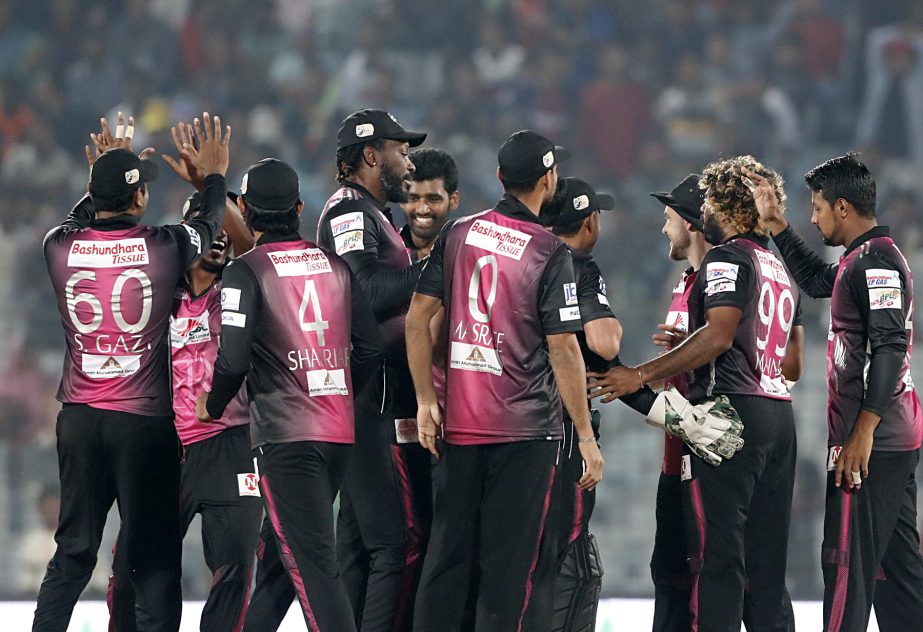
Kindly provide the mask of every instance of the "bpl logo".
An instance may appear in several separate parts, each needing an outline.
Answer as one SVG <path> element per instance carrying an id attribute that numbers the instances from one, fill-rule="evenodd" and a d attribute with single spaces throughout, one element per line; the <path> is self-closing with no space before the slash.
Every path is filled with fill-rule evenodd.
<path id="1" fill-rule="evenodd" d="M 580 211 L 585 209 L 589 207 L 589 200 L 588 196 L 584 194 L 577 197 L 573 198 L 573 206 L 576 211 Z"/>
<path id="2" fill-rule="evenodd" d="M 553 151 L 549 151 L 543 155 L 542 160 L 543 164 L 546 168 L 550 168 L 554 163 L 554 155 Z"/>
<path id="3" fill-rule="evenodd" d="M 375 129 L 373 124 L 369 123 L 364 123 L 356 126 L 355 131 L 356 136 L 360 138 L 368 137 L 374 134 Z"/>
<path id="4" fill-rule="evenodd" d="M 133 184 L 137 183 L 140 179 L 140 173 L 138 169 L 132 169 L 125 172 L 125 180 L 127 184 Z"/>

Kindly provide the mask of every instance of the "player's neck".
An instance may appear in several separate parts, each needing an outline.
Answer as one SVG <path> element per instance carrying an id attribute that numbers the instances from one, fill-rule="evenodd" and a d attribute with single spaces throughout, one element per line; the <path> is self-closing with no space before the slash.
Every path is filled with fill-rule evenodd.
<path id="1" fill-rule="evenodd" d="M 842 245 L 847 248 L 857 239 L 861 236 L 874 228 L 878 225 L 876 218 L 871 218 L 850 222 L 848 226 L 844 226 L 844 231 L 842 241 Z"/>
<path id="2" fill-rule="evenodd" d="M 195 296 L 199 296 L 209 288 L 214 282 L 217 276 L 216 273 L 208 272 L 197 265 L 189 270 L 188 277 L 190 288 Z"/>
<path id="3" fill-rule="evenodd" d="M 687 260 L 693 270 L 698 271 L 707 252 L 711 249 L 711 245 L 707 243 L 704 239 L 694 239 L 691 242 L 687 250 Z"/>
<path id="4" fill-rule="evenodd" d="M 380 180 L 377 174 L 365 169 L 361 169 L 353 173 L 349 180 L 361 186 L 369 192 L 381 206 L 385 206 L 387 202 Z"/>

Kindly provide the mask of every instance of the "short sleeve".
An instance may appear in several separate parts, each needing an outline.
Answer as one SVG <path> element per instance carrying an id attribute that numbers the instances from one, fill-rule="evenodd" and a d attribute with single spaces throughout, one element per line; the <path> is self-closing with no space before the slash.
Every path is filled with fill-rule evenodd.
<path id="1" fill-rule="evenodd" d="M 748 303 L 752 298 L 751 286 L 752 266 L 752 261 L 745 255 L 726 248 L 719 247 L 711 250 L 705 257 L 699 277 L 703 280 L 701 284 L 704 288 L 704 308 L 707 312 L 710 308 L 729 306 L 745 310 Z"/>
<path id="2" fill-rule="evenodd" d="M 565 333 L 573 333 L 583 330 L 572 259 L 570 251 L 562 244 L 547 260 L 540 282 L 538 307 L 543 330 L 546 335 Z"/>
<path id="3" fill-rule="evenodd" d="M 578 262 L 575 255 L 574 265 L 577 270 L 577 287 L 578 301 L 582 323 L 585 324 L 601 318 L 616 318 L 611 309 L 606 290 L 606 283 L 597 265 L 593 259 L 588 257 L 584 261 Z"/>

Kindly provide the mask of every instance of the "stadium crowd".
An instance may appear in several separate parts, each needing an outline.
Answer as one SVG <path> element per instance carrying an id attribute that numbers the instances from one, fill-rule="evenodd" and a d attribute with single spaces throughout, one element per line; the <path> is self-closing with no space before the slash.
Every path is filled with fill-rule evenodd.
<path id="1" fill-rule="evenodd" d="M 381 0 L 247 2 L 243 0 L 0 1 L 0 272 L 0 436 L 0 536 L 19 545 L 1 550 L 0 597 L 34 599 L 53 545 L 56 467 L 54 427 L 62 341 L 39 243 L 86 189 L 85 136 L 101 113 L 133 112 L 137 120 L 135 147 L 171 148 L 170 126 L 210 109 L 235 128 L 228 187 L 235 190 L 247 166 L 266 156 L 277 156 L 294 166 L 300 178 L 306 234 L 311 234 L 335 180 L 335 130 L 346 114 L 367 106 L 394 112 L 408 129 L 428 130 L 427 146 L 447 150 L 459 165 L 462 215 L 489 208 L 498 197 L 495 150 L 514 129 L 534 128 L 573 150 L 574 158 L 564 169 L 615 191 L 617 208 L 605 226 L 595 257 L 609 284 L 612 307 L 627 332 L 644 333 L 661 320 L 676 276 L 659 233 L 663 208 L 648 197 L 719 156 L 753 154 L 793 183 L 788 189 L 788 218 L 811 243 L 820 244 L 809 224 L 809 191 L 800 184 L 802 172 L 829 156 L 856 149 L 878 178 L 881 223 L 893 226 L 912 270 L 923 271 L 923 180 L 923 3 L 808 0 L 658 0 L 640 5 L 626 0 L 448 0 L 441 2 Z M 602 450 L 611 464 L 597 500 L 594 528 L 605 560 L 604 596 L 650 595 L 647 565 L 653 521 L 653 487 L 660 460 L 658 438 L 623 419 L 633 412 L 606 406 Z M 821 533 L 825 440 L 822 342 L 826 339 L 826 305 L 805 300 L 806 374 L 794 395 L 800 456 L 791 532 L 789 586 L 793 598 L 818 598 L 822 589 L 818 553 Z M 173 177 L 155 183 L 147 223 L 175 222 L 190 190 Z M 186 598 L 203 598 L 208 589 L 209 576 L 192 565 L 184 571 Z M 619 354 L 629 362 L 651 356 L 647 335 L 628 335 Z M 626 426 L 618 441 L 606 439 L 605 424 Z M 103 595 L 107 570 L 101 567 L 94 596 Z"/>

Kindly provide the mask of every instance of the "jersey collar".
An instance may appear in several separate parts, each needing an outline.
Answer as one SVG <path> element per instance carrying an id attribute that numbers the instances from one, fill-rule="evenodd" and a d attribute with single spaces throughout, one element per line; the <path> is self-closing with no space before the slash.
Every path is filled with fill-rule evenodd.
<path id="1" fill-rule="evenodd" d="M 507 192 L 500 201 L 496 205 L 494 210 L 506 216 L 523 221 L 531 222 L 542 225 L 537 216 L 530 211 L 528 207 L 519 200 Z"/>
<path id="2" fill-rule="evenodd" d="M 100 230 L 116 230 L 135 227 L 139 222 L 139 218 L 133 215 L 124 213 L 119 215 L 103 219 L 94 218 L 91 222 L 91 227 Z"/>
<path id="3" fill-rule="evenodd" d="M 869 240 L 878 237 L 888 237 L 890 234 L 889 227 L 887 226 L 878 225 L 856 238 L 846 249 L 843 255 L 844 256 L 848 254 Z"/>
<path id="4" fill-rule="evenodd" d="M 256 244 L 257 246 L 272 243 L 276 243 L 302 240 L 301 236 L 296 230 L 295 232 L 285 233 L 264 233 L 259 239 Z"/>

